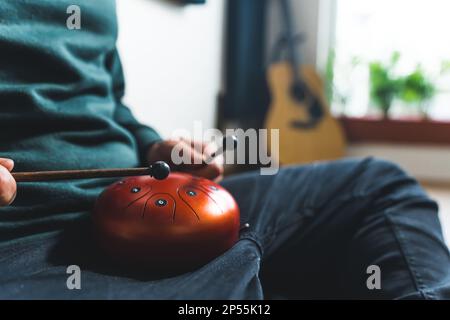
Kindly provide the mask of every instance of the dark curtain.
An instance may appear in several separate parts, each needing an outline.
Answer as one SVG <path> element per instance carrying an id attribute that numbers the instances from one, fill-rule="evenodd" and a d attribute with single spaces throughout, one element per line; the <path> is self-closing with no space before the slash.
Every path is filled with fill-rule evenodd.
<path id="1" fill-rule="evenodd" d="M 266 41 L 265 28 L 267 0 L 227 0 L 226 52 L 225 71 L 225 94 L 222 101 L 223 117 L 227 120 L 239 120 L 243 125 L 254 126 L 263 121 L 268 105 L 268 95 L 265 70 L 265 49 Z"/>

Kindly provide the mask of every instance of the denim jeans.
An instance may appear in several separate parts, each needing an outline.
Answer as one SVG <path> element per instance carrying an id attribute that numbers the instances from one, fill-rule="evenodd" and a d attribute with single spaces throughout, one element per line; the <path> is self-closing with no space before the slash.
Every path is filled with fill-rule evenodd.
<path id="1" fill-rule="evenodd" d="M 25 238 L 12 244 L 0 246 L 0 298 L 116 299 L 213 299 L 314 298 L 363 298 L 450 299 L 450 253 L 443 240 L 436 203 L 428 198 L 417 182 L 392 163 L 370 158 L 362 160 L 353 159 L 284 168 L 275 176 L 261 176 L 256 172 L 226 178 L 222 183 L 235 197 L 241 209 L 241 222 L 250 224 L 249 228 L 242 230 L 240 240 L 233 248 L 196 271 L 163 279 L 128 274 L 104 262 L 97 253 L 88 232 L 89 220 L 81 221 L 62 233 L 48 233 L 32 240 Z M 82 270 L 81 290 L 67 290 L 67 265 L 78 264 Z M 369 289 L 367 281 L 370 276 L 368 266 L 379 266 L 380 289 Z"/>

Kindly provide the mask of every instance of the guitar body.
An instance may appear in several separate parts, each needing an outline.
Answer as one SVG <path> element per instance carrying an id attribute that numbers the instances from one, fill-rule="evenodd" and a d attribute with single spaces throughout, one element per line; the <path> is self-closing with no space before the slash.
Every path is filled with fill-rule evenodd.
<path id="1" fill-rule="evenodd" d="M 291 89 L 293 81 L 292 68 L 289 62 L 281 62 L 272 65 L 269 70 L 268 77 L 272 96 L 272 100 L 266 121 L 266 129 L 280 129 L 279 159 L 278 160 L 280 164 L 285 164 L 308 163 L 320 160 L 331 160 L 341 158 L 345 152 L 345 140 L 343 132 L 338 122 L 331 115 L 327 105 L 321 78 L 313 68 L 309 66 L 304 66 L 300 67 L 299 74 L 305 84 L 308 88 L 311 94 L 317 98 L 322 106 L 323 116 L 314 126 L 306 128 L 299 128 L 292 124 L 296 121 L 307 121 L 310 116 L 305 102 L 298 101 L 291 95 Z M 269 149 L 271 144 L 269 141 Z"/>

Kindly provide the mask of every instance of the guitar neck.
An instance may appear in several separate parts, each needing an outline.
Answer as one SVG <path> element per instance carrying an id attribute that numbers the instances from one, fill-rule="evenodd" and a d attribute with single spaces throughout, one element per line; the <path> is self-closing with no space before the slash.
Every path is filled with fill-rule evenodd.
<path id="1" fill-rule="evenodd" d="M 282 0 L 279 1 L 281 8 L 281 17 L 284 22 L 285 36 L 287 43 L 288 54 L 288 58 L 291 64 L 293 76 L 294 78 L 294 82 L 299 84 L 303 83 L 298 73 L 300 65 L 299 53 L 295 41 L 295 35 L 294 28 L 295 28 L 291 14 L 292 10 L 289 0 Z"/>

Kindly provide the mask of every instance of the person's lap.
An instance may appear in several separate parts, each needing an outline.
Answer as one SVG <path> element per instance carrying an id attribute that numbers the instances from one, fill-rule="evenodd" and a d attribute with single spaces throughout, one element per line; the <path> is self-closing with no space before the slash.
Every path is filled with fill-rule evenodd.
<path id="1" fill-rule="evenodd" d="M 315 298 L 398 298 L 403 297 L 426 298 L 450 298 L 450 254 L 443 240 L 435 203 L 429 199 L 415 180 L 391 163 L 370 158 L 363 160 L 346 160 L 329 163 L 318 163 L 311 166 L 286 168 L 275 177 L 260 177 L 250 175 L 233 178 L 224 183 L 236 196 L 243 212 L 243 219 L 253 226 L 249 232 L 256 236 L 263 250 L 261 281 L 266 297 Z M 367 285 L 367 268 L 372 265 L 380 266 L 381 273 L 381 290 L 368 290 Z"/>
<path id="2" fill-rule="evenodd" d="M 306 298 L 356 298 L 385 297 L 450 298 L 450 256 L 442 238 L 435 202 L 428 199 L 416 182 L 392 164 L 372 159 L 320 163 L 309 166 L 283 168 L 276 176 L 260 176 L 257 172 L 226 178 L 222 184 L 235 196 L 241 210 L 241 222 L 250 224 L 249 228 L 242 231 L 240 241 L 228 252 L 196 271 L 163 279 L 155 279 L 148 275 L 131 275 L 105 263 L 98 254 L 89 235 L 89 220 L 82 221 L 60 234 L 43 235 L 37 239 L 27 239 L 0 248 L 0 280 L 2 288 L 0 297 L 19 298 L 75 298 L 213 299 Z M 82 271 L 82 290 L 68 290 L 66 286 L 66 267 L 73 264 L 79 265 Z M 381 270 L 381 290 L 368 290 L 366 268 L 371 265 L 378 265 Z"/>

